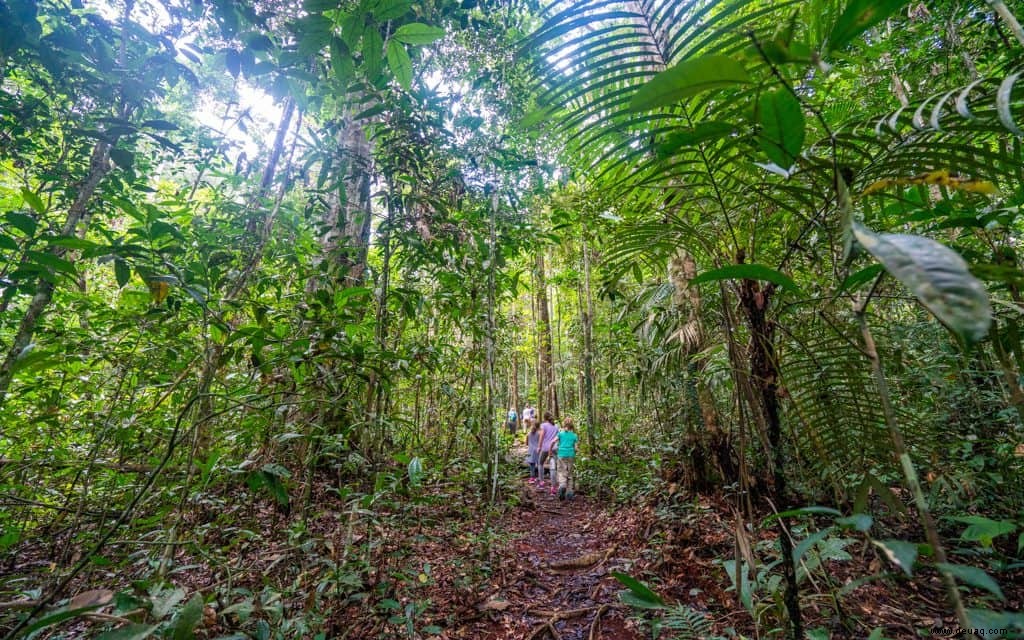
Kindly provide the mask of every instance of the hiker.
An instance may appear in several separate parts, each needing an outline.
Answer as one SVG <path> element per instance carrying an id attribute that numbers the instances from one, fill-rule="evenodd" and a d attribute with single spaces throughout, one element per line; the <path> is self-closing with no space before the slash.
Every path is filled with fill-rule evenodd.
<path id="1" fill-rule="evenodd" d="M 523 415 L 524 422 L 528 428 L 534 424 L 536 424 L 536 409 L 529 404 L 524 408 Z"/>
<path id="2" fill-rule="evenodd" d="M 534 422 L 529 428 L 526 436 L 527 452 L 527 459 L 530 469 L 530 476 L 527 483 L 533 484 L 537 482 L 539 469 L 538 465 L 540 449 L 540 426 Z"/>
<path id="3" fill-rule="evenodd" d="M 574 465 L 578 440 L 578 436 L 574 431 L 574 425 L 571 417 L 567 417 L 564 421 L 557 437 L 557 448 L 558 496 L 559 500 L 574 499 Z"/>
<path id="4" fill-rule="evenodd" d="M 541 431 L 540 442 L 539 470 L 540 486 L 544 488 L 544 468 L 549 458 L 551 459 L 552 447 L 557 441 L 557 428 L 553 423 L 553 418 L 550 413 L 544 413 L 544 420 L 540 426 Z M 556 479 L 553 471 L 549 476 L 552 484 L 552 493 L 555 493 L 555 483 Z"/>
<path id="5" fill-rule="evenodd" d="M 517 432 L 518 424 L 518 416 L 516 411 L 514 407 L 510 408 L 507 417 L 507 427 L 510 433 L 514 434 Z"/>

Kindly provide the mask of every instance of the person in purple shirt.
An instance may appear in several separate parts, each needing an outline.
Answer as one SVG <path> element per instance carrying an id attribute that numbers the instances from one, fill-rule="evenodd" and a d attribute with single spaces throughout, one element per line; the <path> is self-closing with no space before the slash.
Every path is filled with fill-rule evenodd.
<path id="1" fill-rule="evenodd" d="M 544 468 L 548 460 L 552 455 L 552 447 L 557 441 L 558 428 L 553 424 L 553 418 L 550 413 L 545 412 L 541 428 L 539 465 L 540 475 L 540 486 L 544 487 Z M 552 483 L 552 488 L 554 492 L 555 475 L 553 472 L 549 477 Z"/>

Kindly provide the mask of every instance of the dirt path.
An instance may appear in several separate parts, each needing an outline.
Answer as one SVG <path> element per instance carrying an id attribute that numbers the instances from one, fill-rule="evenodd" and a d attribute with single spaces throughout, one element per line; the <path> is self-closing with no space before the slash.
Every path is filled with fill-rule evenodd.
<path id="1" fill-rule="evenodd" d="M 506 516 L 501 524 L 511 540 L 509 544 L 496 552 L 502 555 L 503 573 L 493 593 L 483 594 L 475 621 L 465 620 L 458 629 L 450 629 L 446 637 L 515 640 L 639 640 L 644 637 L 630 618 L 631 611 L 619 601 L 618 592 L 623 588 L 609 573 L 613 571 L 628 572 L 633 563 L 639 534 L 636 516 L 625 512 L 609 513 L 603 504 L 583 495 L 562 502 L 550 490 L 550 482 L 542 488 L 524 481 L 520 489 L 521 504 Z"/>

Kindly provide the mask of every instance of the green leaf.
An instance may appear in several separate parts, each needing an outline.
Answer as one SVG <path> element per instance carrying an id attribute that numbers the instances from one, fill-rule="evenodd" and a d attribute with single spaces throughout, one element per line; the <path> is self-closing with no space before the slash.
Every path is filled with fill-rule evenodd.
<path id="1" fill-rule="evenodd" d="M 797 98 L 788 89 L 778 89 L 762 94 L 758 101 L 757 118 L 759 126 L 758 140 L 760 147 L 772 162 L 783 168 L 790 168 L 799 154 L 805 140 L 805 120 L 802 108 Z"/>
<path id="2" fill-rule="evenodd" d="M 51 613 L 44 615 L 35 622 L 26 628 L 23 632 L 25 638 L 30 638 L 34 636 L 37 631 L 56 624 L 64 620 L 79 616 L 105 606 L 104 604 L 94 604 L 87 606 L 68 610 L 63 608 L 57 610 Z"/>
<path id="3" fill-rule="evenodd" d="M 876 234 L 855 221 L 852 230 L 857 243 L 878 260 L 888 272 L 907 287 L 915 297 L 945 325 L 969 345 L 979 342 L 988 332 L 992 316 L 992 311 L 984 285 L 969 272 L 967 264 L 956 252 L 933 240 L 919 236 L 900 234 Z"/>
<path id="4" fill-rule="evenodd" d="M 376 78 L 381 72 L 383 64 L 383 49 L 384 45 L 383 40 L 379 32 L 375 29 L 369 29 L 364 36 L 362 48 L 363 62 L 367 78 L 372 79 Z"/>
<path id="5" fill-rule="evenodd" d="M 873 540 L 872 542 L 882 550 L 888 559 L 904 571 L 908 576 L 912 575 L 913 567 L 918 555 L 918 545 L 913 543 L 901 540 Z"/>
<path id="6" fill-rule="evenodd" d="M 418 457 L 414 457 L 408 462 L 407 471 L 410 484 L 415 487 L 419 485 L 423 476 L 422 460 Z"/>
<path id="7" fill-rule="evenodd" d="M 411 0 L 380 0 L 371 10 L 372 15 L 379 20 L 384 21 L 399 18 L 409 11 L 412 5 Z"/>
<path id="8" fill-rule="evenodd" d="M 836 519 L 836 523 L 841 526 L 844 527 L 852 528 L 860 532 L 867 532 L 871 527 L 873 523 L 873 519 L 870 515 L 862 513 L 856 513 L 848 517 L 840 518 Z"/>
<path id="9" fill-rule="evenodd" d="M 25 203 L 29 205 L 32 209 L 41 214 L 45 213 L 46 208 L 40 197 L 35 193 L 23 187 L 21 190 L 21 194 Z"/>
<path id="10" fill-rule="evenodd" d="M 845 278 L 839 288 L 839 292 L 843 292 L 851 289 L 855 289 L 860 286 L 874 279 L 880 273 L 885 269 L 881 264 L 874 264 L 851 274 Z"/>
<path id="11" fill-rule="evenodd" d="M 407 91 L 411 88 L 412 76 L 412 64 L 404 45 L 393 39 L 387 43 L 387 63 L 401 87 Z"/>
<path id="12" fill-rule="evenodd" d="M 195 593 L 182 609 L 178 613 L 175 618 L 173 625 L 173 640 L 188 640 L 193 637 L 193 630 L 202 619 L 204 608 L 204 602 L 201 594 Z"/>
<path id="13" fill-rule="evenodd" d="M 24 213 L 14 211 L 5 213 L 5 219 L 7 223 L 21 231 L 27 236 L 31 237 L 35 232 L 38 226 L 37 221 L 31 216 Z"/>
<path id="14" fill-rule="evenodd" d="M 126 261 L 120 258 L 115 258 L 114 265 L 115 277 L 119 288 L 123 288 L 128 282 L 130 280 L 131 274 L 130 268 Z"/>
<path id="15" fill-rule="evenodd" d="M 971 566 L 967 564 L 951 564 L 947 562 L 940 562 L 935 565 L 944 571 L 953 575 L 953 578 L 969 586 L 984 590 L 1001 600 L 1005 601 L 1007 597 L 1003 595 L 998 583 L 987 573 L 975 566 Z"/>
<path id="16" fill-rule="evenodd" d="M 418 45 L 425 45 L 430 44 L 439 39 L 443 38 L 446 32 L 443 28 L 420 23 L 408 23 L 397 28 L 392 37 L 396 40 L 405 44 Z"/>
<path id="17" fill-rule="evenodd" d="M 165 120 L 155 119 L 153 120 L 148 120 L 141 123 L 140 128 L 148 128 L 156 130 L 169 131 L 176 130 L 180 127 L 176 124 Z"/>
<path id="18" fill-rule="evenodd" d="M 746 279 L 767 281 L 797 293 L 801 291 L 794 281 L 786 275 L 776 270 L 763 265 L 755 264 L 741 264 L 739 265 L 732 265 L 704 272 L 690 281 L 694 284 L 729 279 Z"/>
<path id="19" fill-rule="evenodd" d="M 665 603 L 660 597 L 645 585 L 629 575 L 618 572 L 611 572 L 612 576 L 629 589 L 619 594 L 621 600 L 625 603 L 638 608 L 655 609 L 665 608 Z"/>
<path id="20" fill-rule="evenodd" d="M 798 564 L 801 560 L 804 554 L 811 549 L 814 545 L 822 540 L 832 532 L 833 527 L 828 527 L 810 535 L 799 543 L 792 551 L 793 564 Z"/>
<path id="21" fill-rule="evenodd" d="M 55 272 L 64 273 L 73 276 L 77 276 L 77 271 L 75 267 L 72 263 L 65 259 L 46 252 L 28 251 L 26 256 L 32 261 L 47 268 L 51 269 Z"/>
<path id="22" fill-rule="evenodd" d="M 969 525 L 961 535 L 961 540 L 975 541 L 979 542 L 985 547 L 992 547 L 994 538 L 1011 533 L 1017 529 L 1016 525 L 1010 521 L 996 521 L 980 516 L 961 516 L 952 519 Z"/>
<path id="23" fill-rule="evenodd" d="M 714 141 L 727 136 L 732 133 L 735 128 L 732 124 L 720 121 L 707 121 L 699 124 L 692 128 L 684 129 L 669 136 L 657 148 L 657 152 L 660 157 L 666 157 L 670 156 L 682 148 L 692 146 L 704 142 Z"/>
<path id="24" fill-rule="evenodd" d="M 1019 638 L 1024 631 L 1024 614 L 1013 612 L 1000 612 L 984 609 L 967 609 L 968 619 L 971 627 L 975 629 L 990 629 L 1002 631 L 1006 630 L 1010 633 L 1006 635 L 992 636 L 996 637 Z"/>
<path id="25" fill-rule="evenodd" d="M 882 21 L 903 6 L 909 3 L 909 0 L 852 0 L 841 14 L 827 39 L 827 47 L 829 51 L 835 51 L 844 47 L 860 34 Z"/>
<path id="26" fill-rule="evenodd" d="M 750 78 L 742 64 L 727 56 L 715 55 L 708 55 L 684 61 L 658 74 L 637 91 L 630 102 L 629 110 L 634 112 L 645 111 L 674 104 L 685 98 L 707 91 L 750 82 Z"/>
<path id="27" fill-rule="evenodd" d="M 123 149 L 117 148 L 110 149 L 111 160 L 120 168 L 126 170 L 130 170 L 134 163 L 135 156 L 133 152 Z"/>
<path id="28" fill-rule="evenodd" d="M 106 632 L 96 637 L 95 640 L 143 640 L 153 634 L 153 633 L 160 625 L 131 624 L 116 630 Z"/>
<path id="29" fill-rule="evenodd" d="M 983 570 L 973 566 L 944 563 L 936 563 L 938 568 L 952 575 L 960 581 L 967 585 L 988 591 L 1002 600 L 1006 600 L 1005 596 L 997 582 Z"/>
<path id="30" fill-rule="evenodd" d="M 11 236 L 0 234 L 0 249 L 5 250 L 13 251 L 17 251 L 18 247 L 17 242 Z"/>
<path id="31" fill-rule="evenodd" d="M 152 607 L 151 611 L 153 618 L 159 620 L 168 614 L 177 604 L 183 600 L 186 594 L 183 589 L 176 587 L 172 589 L 166 589 L 151 597 Z"/>

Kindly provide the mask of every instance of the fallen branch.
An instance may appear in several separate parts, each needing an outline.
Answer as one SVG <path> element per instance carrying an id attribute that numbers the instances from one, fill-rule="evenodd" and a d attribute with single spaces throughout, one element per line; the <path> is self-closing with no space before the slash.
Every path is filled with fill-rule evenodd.
<path id="1" fill-rule="evenodd" d="M 614 548 L 610 548 L 604 552 L 594 552 L 586 554 L 577 558 L 559 562 L 548 563 L 548 567 L 555 570 L 568 569 L 575 569 L 586 568 L 606 561 L 614 552 Z"/>
<path id="2" fill-rule="evenodd" d="M 600 607 L 596 606 L 564 611 L 536 610 L 532 612 L 535 614 L 548 617 L 548 620 L 540 624 L 527 636 L 526 640 L 537 640 L 545 630 L 549 630 L 554 640 L 560 640 L 560 636 L 553 625 L 557 622 L 579 616 L 597 610 L 605 609 L 609 605 L 601 605 Z M 528 607 L 527 612 L 531 611 Z"/>
<path id="3" fill-rule="evenodd" d="M 599 607 L 592 622 L 588 638 L 588 640 L 596 640 L 598 631 L 600 630 L 600 620 L 603 613 L 608 610 L 609 606 L 606 604 Z"/>

